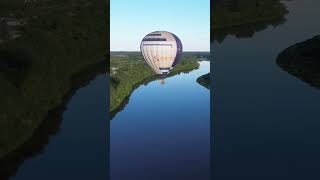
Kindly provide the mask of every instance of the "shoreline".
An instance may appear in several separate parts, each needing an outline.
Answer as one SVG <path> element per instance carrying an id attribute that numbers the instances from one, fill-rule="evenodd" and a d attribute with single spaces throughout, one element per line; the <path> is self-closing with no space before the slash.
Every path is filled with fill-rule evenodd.
<path id="1" fill-rule="evenodd" d="M 230 10 L 230 8 L 226 6 L 215 6 L 215 12 L 219 13 L 212 20 L 213 24 L 212 29 L 214 31 L 220 31 L 241 26 L 248 26 L 261 23 L 278 20 L 285 19 L 285 17 L 289 12 L 288 8 L 286 3 L 280 0 L 270 3 L 263 3 L 258 6 L 252 6 L 248 9 L 239 7 L 236 11 Z M 268 10 L 261 13 L 258 11 L 265 8 L 268 8 Z"/>
<path id="2" fill-rule="evenodd" d="M 320 35 L 316 35 L 312 37 L 305 40 L 301 42 L 296 43 L 288 47 L 280 52 L 275 62 L 282 70 L 295 77 L 305 83 L 319 90 L 320 88 L 320 84 L 319 77 L 320 73 L 319 66 L 319 59 L 320 55 L 319 51 L 320 47 Z"/>
<path id="3" fill-rule="evenodd" d="M 269 18 L 263 18 L 256 20 L 250 20 L 242 22 L 231 24 L 232 25 L 227 25 L 215 27 L 215 26 L 214 24 L 212 30 L 215 31 L 221 31 L 226 30 L 230 28 L 235 28 L 245 26 L 252 25 L 256 24 L 263 23 L 275 20 L 281 19 L 283 17 L 276 16 L 275 17 Z"/>
<path id="4" fill-rule="evenodd" d="M 143 84 L 147 85 L 149 83 L 159 78 L 158 76 L 153 74 L 153 75 L 145 77 L 145 78 L 140 81 L 135 82 L 132 87 L 129 93 L 119 104 L 115 105 L 115 107 L 109 110 L 110 116 L 110 121 L 112 120 L 115 115 L 119 112 L 123 110 L 123 109 L 129 101 L 130 97 L 134 90 L 135 90 Z M 197 66 L 195 67 L 190 67 L 184 68 L 177 70 L 171 71 L 173 72 L 166 77 L 171 77 L 178 74 L 185 72 L 190 72 L 199 68 L 200 65 L 199 64 L 197 60 Z"/>
<path id="5" fill-rule="evenodd" d="M 210 80 L 210 71 L 209 73 L 202 75 L 201 76 L 196 79 L 198 80 L 196 80 L 198 84 L 208 89 L 209 91 L 210 89 L 210 85 L 211 87 Z"/>
<path id="6" fill-rule="evenodd" d="M 42 153 L 44 149 L 49 143 L 51 137 L 55 135 L 59 132 L 62 121 L 63 121 L 62 116 L 65 110 L 68 103 L 75 93 L 81 88 L 87 85 L 96 77 L 103 74 L 107 72 L 106 68 L 102 68 L 106 62 L 105 60 L 89 65 L 88 67 L 79 72 L 74 74 L 70 79 L 70 89 L 64 94 L 62 99 L 62 103 L 49 110 L 46 116 L 39 124 L 34 130 L 32 134 L 26 138 L 26 140 L 17 147 L 1 157 L 0 160 L 0 179 L 8 179 L 14 175 L 24 161 L 38 155 Z"/>
<path id="7" fill-rule="evenodd" d="M 79 71 L 80 72 L 75 72 L 70 78 L 70 88 L 62 95 L 61 96 L 61 103 L 56 105 L 52 108 L 47 110 L 46 114 L 34 129 L 33 129 L 31 134 L 25 135 L 23 139 L 16 143 L 16 145 L 11 148 L 6 152 L 0 155 L 0 167 L 4 166 L 3 165 L 3 161 L 9 157 L 15 156 L 22 156 L 26 153 L 19 153 L 21 148 L 23 149 L 23 146 L 28 146 L 24 144 L 29 144 L 31 140 L 37 132 L 42 125 L 51 118 L 52 115 L 56 117 L 63 114 L 65 108 L 64 108 L 69 101 L 70 99 L 78 89 L 84 86 L 88 83 L 95 77 L 100 74 L 106 73 L 108 69 L 104 66 L 107 62 L 104 58 L 103 60 L 89 65 L 85 68 Z M 20 151 L 23 152 L 25 151 Z"/>

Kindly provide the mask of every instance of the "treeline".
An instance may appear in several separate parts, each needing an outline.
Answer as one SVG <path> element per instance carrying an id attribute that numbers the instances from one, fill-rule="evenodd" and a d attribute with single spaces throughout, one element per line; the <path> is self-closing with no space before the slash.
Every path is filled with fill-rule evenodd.
<path id="1" fill-rule="evenodd" d="M 0 158 L 22 145 L 27 139 L 31 137 L 34 131 L 48 115 L 48 112 L 63 103 L 64 96 L 72 89 L 72 80 L 76 74 L 85 71 L 95 65 L 108 69 L 105 57 L 107 47 L 106 34 L 107 29 L 105 16 L 106 8 L 106 2 L 98 0 L 72 0 L 42 1 L 24 6 L 24 1 L 15 0 L 11 2 L 7 1 L 10 10 L 7 13 L 1 12 L 1 16 L 5 18 L 12 17 L 18 20 L 22 18 L 26 21 L 25 25 L 21 27 L 21 37 L 16 39 L 0 43 L 0 82 L 1 86 L 0 91 L 2 98 L 0 105 Z M 6 5 L 3 1 L 1 5 Z"/>
<path id="2" fill-rule="evenodd" d="M 144 79 L 149 78 L 153 76 L 157 77 L 150 67 L 145 63 L 141 54 L 139 53 L 132 53 L 129 55 L 115 55 L 111 56 L 110 67 L 110 72 L 111 76 L 110 81 L 110 112 L 114 113 L 114 112 L 131 93 L 135 86 L 144 81 Z M 199 58 L 189 55 L 183 55 L 181 62 L 178 64 L 170 74 L 172 74 L 186 70 L 191 69 L 189 70 L 199 67 L 198 62 Z"/>
<path id="3" fill-rule="evenodd" d="M 213 30 L 221 29 L 231 27 L 242 25 L 249 24 L 257 23 L 277 19 L 282 19 L 288 12 L 284 4 L 281 3 L 280 0 L 218 0 L 213 2 L 213 9 L 212 26 Z"/>
<path id="4" fill-rule="evenodd" d="M 271 25 L 274 27 L 284 23 L 286 21 L 285 16 L 288 12 L 288 11 L 284 4 L 279 0 L 218 0 L 213 2 L 213 17 L 211 18 L 213 37 L 216 42 L 222 43 L 228 35 L 232 35 L 238 38 L 246 38 L 253 37 L 255 33 L 265 29 Z"/>
<path id="5" fill-rule="evenodd" d="M 210 73 L 203 75 L 198 78 L 197 77 L 197 82 L 201 85 L 207 88 L 208 89 L 210 89 Z"/>
<path id="6" fill-rule="evenodd" d="M 319 35 L 312 38 L 302 42 L 293 45 L 287 48 L 280 53 L 277 58 L 276 62 L 283 70 L 305 82 L 311 86 L 320 89 L 320 35 Z"/>

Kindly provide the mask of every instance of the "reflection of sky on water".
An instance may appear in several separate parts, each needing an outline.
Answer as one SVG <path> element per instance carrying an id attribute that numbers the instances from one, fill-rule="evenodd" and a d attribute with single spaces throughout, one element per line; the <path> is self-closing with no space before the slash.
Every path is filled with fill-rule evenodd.
<path id="1" fill-rule="evenodd" d="M 222 44 L 214 44 L 214 65 L 212 69 L 215 75 L 214 103 L 214 150 L 215 154 L 214 161 L 214 178 L 218 180 L 224 180 L 245 179 L 250 180 L 279 179 L 319 179 L 318 167 L 320 146 L 319 141 L 319 113 L 320 91 L 314 89 L 308 85 L 279 68 L 275 62 L 279 53 L 287 47 L 310 38 L 320 33 L 320 24 L 313 18 L 319 16 L 319 10 L 320 2 L 315 0 L 297 1 L 285 2 L 288 6 L 290 13 L 286 16 L 287 22 L 275 28 L 271 27 L 255 34 L 252 38 L 244 39 L 238 39 L 229 35 Z"/>
<path id="2" fill-rule="evenodd" d="M 165 79 L 166 84 L 162 86 L 158 80 L 149 83 L 147 86 L 141 86 L 132 93 L 128 104 L 122 111 L 117 114 L 111 122 L 111 178 L 114 179 L 163 179 L 173 180 L 180 179 L 208 179 L 209 174 L 210 148 L 210 91 L 195 82 L 198 77 L 209 72 L 210 66 L 210 62 L 202 61 L 199 69 L 186 74 L 184 73 Z"/>
<path id="3" fill-rule="evenodd" d="M 107 80 L 105 74 L 98 76 L 86 86 L 77 90 L 68 103 L 63 114 L 63 119 L 58 133 L 50 138 L 50 140 L 43 153 L 36 156 L 31 159 L 27 159 L 19 168 L 16 175 L 11 178 L 13 180 L 23 180 L 32 179 L 36 180 L 41 179 L 49 180 L 68 179 L 77 179 L 81 180 L 90 179 L 102 180 L 107 178 L 106 165 L 107 153 L 107 147 L 105 146 L 107 138 L 106 126 L 107 124 L 105 101 L 107 84 L 106 84 Z"/>

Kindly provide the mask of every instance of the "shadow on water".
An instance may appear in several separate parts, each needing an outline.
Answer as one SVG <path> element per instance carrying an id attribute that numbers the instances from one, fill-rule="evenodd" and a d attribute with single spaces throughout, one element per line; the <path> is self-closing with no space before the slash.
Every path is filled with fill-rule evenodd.
<path id="1" fill-rule="evenodd" d="M 276 61 L 279 67 L 281 67 L 285 71 L 294 76 L 305 82 L 311 86 L 320 89 L 320 36 L 315 36 L 315 37 L 306 41 L 291 46 L 280 53 Z"/>
<path id="2" fill-rule="evenodd" d="M 255 33 L 263 30 L 267 28 L 271 25 L 274 27 L 276 27 L 282 24 L 286 21 L 285 16 L 288 12 L 284 4 L 283 4 L 278 0 L 218 0 L 213 2 L 213 14 L 212 23 L 213 37 L 218 43 L 222 43 L 227 36 L 234 36 L 237 38 L 248 38 L 253 37 Z"/>
<path id="3" fill-rule="evenodd" d="M 48 112 L 47 116 L 41 123 L 34 131 L 32 137 L 25 142 L 17 149 L 11 152 L 1 159 L 0 160 L 0 179 L 9 179 L 10 177 L 15 175 L 20 165 L 26 160 L 35 157 L 44 152 L 47 144 L 49 144 L 50 138 L 59 132 L 61 124 L 63 119 L 62 117 L 63 113 L 66 109 L 66 105 L 77 90 L 89 84 L 89 82 L 99 75 L 105 73 L 106 73 L 106 60 L 104 60 L 99 63 L 90 66 L 83 71 L 73 76 L 71 82 L 71 88 L 64 96 L 61 104 Z"/>

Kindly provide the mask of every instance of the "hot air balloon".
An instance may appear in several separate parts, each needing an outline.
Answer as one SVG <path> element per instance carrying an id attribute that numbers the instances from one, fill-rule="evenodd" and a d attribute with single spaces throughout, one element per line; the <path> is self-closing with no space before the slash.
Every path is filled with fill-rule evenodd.
<path id="1" fill-rule="evenodd" d="M 182 51 L 182 44 L 180 40 L 177 36 L 172 33 L 164 31 L 156 31 L 151 33 L 150 33 L 144 37 L 141 43 L 140 48 L 143 56 L 147 64 L 152 68 L 155 73 L 160 75 L 162 85 L 164 82 L 163 80 L 166 76 L 179 62 L 181 57 Z"/>

